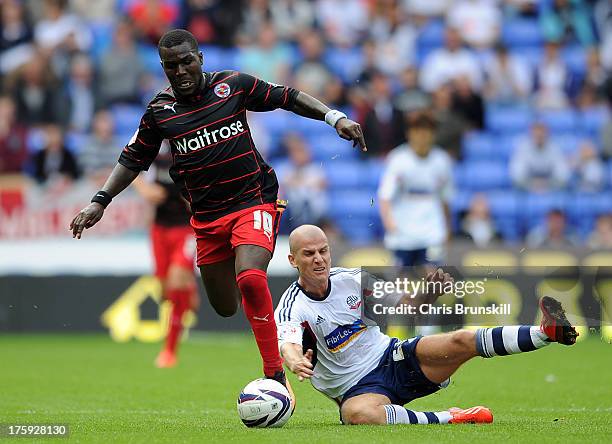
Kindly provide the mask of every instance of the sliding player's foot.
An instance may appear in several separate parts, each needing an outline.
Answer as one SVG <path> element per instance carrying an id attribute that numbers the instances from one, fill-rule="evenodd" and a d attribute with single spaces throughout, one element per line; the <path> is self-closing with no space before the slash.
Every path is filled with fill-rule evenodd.
<path id="1" fill-rule="evenodd" d="M 272 376 L 264 376 L 269 379 L 273 379 L 282 384 L 286 388 L 289 393 L 291 400 L 292 414 L 295 409 L 296 403 L 296 399 L 290 383 L 287 378 L 284 370 L 279 370 Z"/>
<path id="2" fill-rule="evenodd" d="M 540 308 L 543 314 L 540 329 L 543 333 L 547 335 L 550 341 L 559 343 L 565 345 L 571 345 L 575 344 L 578 334 L 575 329 L 570 323 L 566 317 L 565 312 L 562 307 L 560 302 L 548 296 L 545 296 L 540 299 Z"/>
<path id="3" fill-rule="evenodd" d="M 462 409 L 455 407 L 449 409 L 449 412 L 453 418 L 449 421 L 450 424 L 477 423 L 493 423 L 493 417 L 492 413 L 488 408 L 481 406 L 477 406 L 466 409 Z"/>
<path id="4" fill-rule="evenodd" d="M 177 359 L 176 354 L 164 349 L 160 352 L 155 361 L 156 367 L 161 368 L 169 368 L 174 367 L 177 363 Z"/>

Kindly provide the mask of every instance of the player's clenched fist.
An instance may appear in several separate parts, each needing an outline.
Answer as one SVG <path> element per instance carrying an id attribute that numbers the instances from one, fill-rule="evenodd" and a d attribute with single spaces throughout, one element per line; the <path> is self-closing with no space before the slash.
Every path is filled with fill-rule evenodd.
<path id="1" fill-rule="evenodd" d="M 84 229 L 92 228 L 103 216 L 105 207 L 99 203 L 93 202 L 83 209 L 75 216 L 70 225 L 70 229 L 72 232 L 74 238 L 80 239 Z"/>

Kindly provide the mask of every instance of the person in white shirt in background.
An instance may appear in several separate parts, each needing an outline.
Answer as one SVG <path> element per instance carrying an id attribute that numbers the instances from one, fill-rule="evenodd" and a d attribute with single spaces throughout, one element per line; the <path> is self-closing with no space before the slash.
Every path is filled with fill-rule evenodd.
<path id="1" fill-rule="evenodd" d="M 486 82 L 484 90 L 484 94 L 488 101 L 494 102 L 498 104 L 511 104 L 526 103 L 533 87 L 533 74 L 530 70 L 529 66 L 520 58 L 513 55 L 509 54 L 507 48 L 500 43 L 495 46 L 495 55 L 486 61 L 484 67 L 486 78 Z"/>
<path id="2" fill-rule="evenodd" d="M 535 122 L 531 128 L 531 138 L 519 140 L 510 160 L 509 170 L 512 181 L 516 187 L 525 190 L 535 192 L 553 191 L 562 189 L 567 185 L 571 175 L 569 163 L 558 146 L 550 141 L 547 127 L 542 122 Z"/>
<path id="3" fill-rule="evenodd" d="M 382 177 L 378 192 L 381 218 L 385 229 L 384 245 L 394 253 L 397 265 L 404 266 L 422 265 L 429 262 L 439 262 L 442 258 L 443 247 L 449 236 L 450 230 L 450 215 L 448 203 L 453 193 L 452 161 L 449 155 L 441 149 L 433 146 L 435 122 L 429 112 L 419 111 L 408 115 L 406 135 L 408 142 L 399 146 L 390 152 L 387 158 L 387 166 Z"/>
<path id="4" fill-rule="evenodd" d="M 448 27 L 445 36 L 445 46 L 435 50 L 427 55 L 422 66 L 420 76 L 421 85 L 424 90 L 430 93 L 437 89 L 444 84 L 450 82 L 459 77 L 466 76 L 470 79 L 471 84 L 476 91 L 480 91 L 482 87 L 482 72 L 478 61 L 470 50 L 463 48 L 462 43 L 463 43 L 461 34 L 455 29 Z"/>
<path id="5" fill-rule="evenodd" d="M 467 44 L 475 48 L 482 49 L 490 48 L 498 38 L 500 33 L 502 15 L 495 1 L 489 0 L 461 0 L 453 2 L 448 11 L 447 18 L 447 24 L 453 28 L 458 29 Z"/>

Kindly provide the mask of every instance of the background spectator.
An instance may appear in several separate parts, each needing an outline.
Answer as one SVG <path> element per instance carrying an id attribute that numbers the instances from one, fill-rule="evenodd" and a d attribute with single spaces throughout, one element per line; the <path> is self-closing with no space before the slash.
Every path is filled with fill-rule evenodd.
<path id="1" fill-rule="evenodd" d="M 532 126 L 530 139 L 522 139 L 516 147 L 510 162 L 510 175 L 516 187 L 527 190 L 540 192 L 560 189 L 565 187 L 570 177 L 569 166 L 560 149 L 549 140 L 547 127 L 541 123 L 537 123 Z"/>
<path id="2" fill-rule="evenodd" d="M 595 38 L 586 3 L 582 0 L 553 0 L 549 2 L 543 2 L 540 18 L 543 33 L 546 39 L 557 42 L 571 42 L 576 41 L 585 46 L 589 46 L 595 43 Z"/>
<path id="3" fill-rule="evenodd" d="M 367 155 L 384 155 L 403 141 L 403 117 L 400 111 L 394 107 L 391 86 L 388 78 L 383 73 L 374 73 L 371 79 L 370 86 L 370 99 L 371 107 L 364 120 L 363 129 L 368 149 Z"/>
<path id="4" fill-rule="evenodd" d="M 80 176 L 75 156 L 66 148 L 63 133 L 61 127 L 56 124 L 49 124 L 45 126 L 45 139 L 44 148 L 36 153 L 32 156 L 33 172 L 34 178 L 41 184 L 57 180 L 65 183 L 76 179 Z"/>
<path id="5" fill-rule="evenodd" d="M 313 163 L 307 146 L 302 138 L 295 134 L 290 134 L 284 139 L 290 164 L 281 179 L 282 194 L 292 205 L 288 207 L 289 215 L 290 230 L 302 224 L 316 224 L 326 213 L 328 204 L 326 190 L 327 184 L 324 170 L 318 165 Z"/>
<path id="6" fill-rule="evenodd" d="M 589 248 L 596 249 L 612 249 L 612 214 L 603 214 L 598 217 L 596 223 L 595 228 L 589 237 L 588 242 Z"/>
<path id="7" fill-rule="evenodd" d="M 596 148 L 590 141 L 584 141 L 580 144 L 578 152 L 574 161 L 574 185 L 575 189 L 585 192 L 594 192 L 602 189 L 605 182 L 605 175 L 604 166 L 598 155 Z"/>
<path id="8" fill-rule="evenodd" d="M 113 117 L 109 111 L 103 110 L 97 112 L 94 118 L 92 128 L 92 134 L 83 141 L 83 146 L 79 148 L 78 162 L 81 170 L 85 176 L 100 186 L 107 177 L 116 164 L 125 141 L 121 141 L 115 134 Z"/>
<path id="9" fill-rule="evenodd" d="M 0 73 L 7 74 L 18 68 L 28 61 L 33 55 L 33 49 L 32 45 L 33 37 L 33 29 L 28 19 L 22 2 L 15 0 L 4 0 L 0 5 Z"/>
<path id="10" fill-rule="evenodd" d="M 28 155 L 26 143 L 27 139 L 27 130 L 25 126 L 16 120 L 16 106 L 13 100 L 10 96 L 0 96 L 0 174 L 7 173 L 21 173 Z"/>
<path id="11" fill-rule="evenodd" d="M 491 47 L 497 40 L 500 32 L 501 22 L 501 14 L 496 4 L 489 0 L 461 0 L 452 2 L 448 11 L 447 22 L 449 26 L 458 30 L 463 36 L 466 43 L 473 47 L 485 49 Z"/>
<path id="12" fill-rule="evenodd" d="M 484 194 L 476 194 L 471 200 L 468 210 L 461 221 L 461 233 L 478 247 L 482 248 L 489 245 L 498 238 L 494 221 L 491 218 L 488 200 Z"/>
<path id="13" fill-rule="evenodd" d="M 133 0 L 130 4 L 127 12 L 134 25 L 141 37 L 156 45 L 163 34 L 171 28 L 173 24 L 177 21 L 179 13 L 176 3 L 165 0 Z"/>
<path id="14" fill-rule="evenodd" d="M 540 108 L 558 109 L 568 106 L 568 99 L 566 89 L 568 82 L 569 82 L 567 68 L 559 54 L 559 45 L 553 42 L 549 42 L 545 45 L 545 49 L 543 57 L 536 68 L 536 89 L 535 104 Z"/>
<path id="15" fill-rule="evenodd" d="M 557 209 L 549 212 L 543 224 L 532 229 L 527 236 L 527 244 L 533 248 L 560 248 L 578 245 L 578 241 L 575 235 L 567 223 L 566 217 L 563 211 Z"/>
<path id="16" fill-rule="evenodd" d="M 241 52 L 238 63 L 243 71 L 272 82 L 281 84 L 285 82 L 288 77 L 289 71 L 289 50 L 285 44 L 278 41 L 275 29 L 270 22 L 266 22 L 262 26 L 258 35 L 257 43 L 246 47 Z"/>
<path id="17" fill-rule="evenodd" d="M 477 59 L 466 49 L 462 47 L 462 37 L 457 30 L 450 28 L 446 30 L 445 39 L 445 47 L 433 51 L 424 61 L 420 77 L 421 81 L 421 85 L 425 91 L 431 92 L 440 87 L 440 86 L 461 76 L 468 76 L 474 89 L 479 90 L 482 83 L 482 73 Z"/>
<path id="18" fill-rule="evenodd" d="M 140 86 L 145 78 L 145 69 L 137 51 L 133 28 L 128 21 L 123 20 L 117 24 L 114 31 L 112 44 L 102 55 L 98 71 L 99 75 L 98 84 L 99 101 L 104 107 L 117 103 L 140 103 Z M 120 78 L 121 82 L 116 81 Z"/>
<path id="19" fill-rule="evenodd" d="M 532 89 L 533 85 L 532 74 L 527 64 L 523 62 L 520 58 L 509 54 L 507 48 L 502 44 L 497 44 L 495 48 L 494 56 L 490 58 L 485 62 L 484 69 L 486 78 L 484 92 L 486 99 L 492 103 L 501 104 L 517 104 L 526 101 Z"/>

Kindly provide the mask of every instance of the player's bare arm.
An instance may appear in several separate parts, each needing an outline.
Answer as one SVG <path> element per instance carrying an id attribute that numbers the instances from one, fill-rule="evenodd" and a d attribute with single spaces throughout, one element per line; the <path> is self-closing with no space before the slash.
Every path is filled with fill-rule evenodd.
<path id="1" fill-rule="evenodd" d="M 82 235 L 83 230 L 93 227 L 103 216 L 105 208 L 111 200 L 133 182 L 139 173 L 131 170 L 120 164 L 117 164 L 102 188 L 94 197 L 89 205 L 80 211 L 71 222 L 70 227 L 74 238 L 80 239 Z"/>
<path id="2" fill-rule="evenodd" d="M 309 349 L 306 353 L 303 353 L 302 345 L 290 343 L 284 343 L 281 347 L 281 355 L 285 360 L 285 364 L 291 372 L 297 375 L 299 380 L 309 379 L 314 373 L 312 369 L 313 367 L 312 362 L 313 351 Z"/>
<path id="3" fill-rule="evenodd" d="M 359 146 L 362 151 L 367 151 L 365 141 L 361 127 L 358 123 L 347 118 L 343 113 L 331 109 L 317 99 L 301 91 L 300 91 L 296 98 L 295 103 L 291 111 L 299 115 L 313 119 L 320 120 L 324 120 L 329 124 L 335 128 L 339 136 L 343 139 L 353 141 L 353 146 Z"/>

